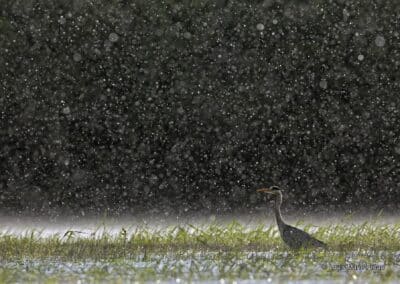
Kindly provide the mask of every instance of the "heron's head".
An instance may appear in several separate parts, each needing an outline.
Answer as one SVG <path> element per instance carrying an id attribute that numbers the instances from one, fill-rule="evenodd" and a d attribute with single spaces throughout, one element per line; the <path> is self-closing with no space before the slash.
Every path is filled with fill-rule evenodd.
<path id="1" fill-rule="evenodd" d="M 270 194 L 282 194 L 282 190 L 283 191 L 280 187 L 276 186 L 272 186 L 268 188 L 262 188 L 257 190 L 257 192 L 269 193 Z"/>

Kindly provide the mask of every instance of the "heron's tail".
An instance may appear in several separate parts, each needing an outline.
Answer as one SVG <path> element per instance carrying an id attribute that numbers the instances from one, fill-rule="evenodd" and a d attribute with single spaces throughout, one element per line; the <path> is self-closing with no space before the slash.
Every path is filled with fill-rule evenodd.
<path id="1" fill-rule="evenodd" d="M 323 242 L 316 239 L 312 239 L 314 240 L 312 242 L 315 247 L 320 247 L 325 249 L 329 249 L 328 248 L 327 244 L 326 244 Z"/>

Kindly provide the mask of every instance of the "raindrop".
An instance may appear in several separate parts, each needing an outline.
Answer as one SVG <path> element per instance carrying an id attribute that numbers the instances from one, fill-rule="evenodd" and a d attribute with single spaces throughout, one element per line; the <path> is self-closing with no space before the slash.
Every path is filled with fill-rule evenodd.
<path id="1" fill-rule="evenodd" d="M 257 30 L 262 31 L 263 31 L 265 27 L 264 26 L 262 23 L 258 23 L 256 26 Z"/>
<path id="2" fill-rule="evenodd" d="M 359 61 L 363 61 L 364 59 L 364 55 L 360 54 L 361 55 L 357 55 L 359 56 L 357 57 Z"/>
<path id="3" fill-rule="evenodd" d="M 275 19 L 271 22 L 275 25 L 278 23 L 278 20 Z"/>
<path id="4" fill-rule="evenodd" d="M 327 82 L 325 79 L 322 79 L 319 84 L 320 88 L 325 89 L 327 89 L 327 85 L 328 87 Z"/>
<path id="5" fill-rule="evenodd" d="M 183 115 L 185 111 L 184 110 L 182 107 L 179 107 L 177 110 L 178 114 L 182 115 L 182 113 Z"/>
<path id="6" fill-rule="evenodd" d="M 62 111 L 63 113 L 63 114 L 67 115 L 71 113 L 69 112 L 71 112 L 69 107 L 67 106 L 68 107 L 64 107 Z"/>
<path id="7" fill-rule="evenodd" d="M 76 63 L 77 62 L 81 61 L 82 57 L 81 54 L 76 52 L 76 53 L 73 54 L 73 59 Z"/>
<path id="8" fill-rule="evenodd" d="M 119 38 L 119 36 L 115 33 L 110 33 L 109 37 L 109 41 L 112 42 L 117 42 Z"/>
<path id="9" fill-rule="evenodd" d="M 66 22 L 66 20 L 64 16 L 61 16 L 58 21 L 60 23 L 58 24 L 64 25 Z"/>
<path id="10" fill-rule="evenodd" d="M 385 44 L 385 38 L 383 36 L 379 35 L 377 37 L 376 35 L 375 42 L 376 46 L 381 47 L 383 47 Z"/>

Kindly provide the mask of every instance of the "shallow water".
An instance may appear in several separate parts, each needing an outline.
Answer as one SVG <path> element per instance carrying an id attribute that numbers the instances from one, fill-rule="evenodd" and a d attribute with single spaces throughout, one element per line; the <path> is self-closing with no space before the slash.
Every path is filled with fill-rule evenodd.
<path id="1" fill-rule="evenodd" d="M 311 253 L 300 258 L 294 253 L 278 251 L 254 252 L 230 252 L 196 252 L 153 254 L 142 254 L 132 255 L 127 259 L 111 261 L 62 261 L 53 259 L 43 260 L 28 260 L 0 262 L 0 277 L 7 274 L 9 279 L 16 281 L 24 281 L 43 282 L 50 279 L 67 282 L 81 281 L 85 282 L 102 281 L 113 281 L 131 282 L 129 281 L 168 283 L 185 283 L 189 281 L 196 283 L 261 283 L 283 281 L 291 283 L 337 283 L 345 281 L 361 282 L 367 281 L 382 281 L 382 273 L 399 273 L 399 266 L 393 265 L 389 268 L 384 261 L 396 254 L 383 252 L 379 253 L 368 254 L 369 260 L 365 259 L 366 253 L 352 252 L 344 254 L 335 251 L 323 256 Z M 388 282 L 396 280 L 387 278 Z M 366 264 L 373 264 L 376 266 L 370 266 Z"/>

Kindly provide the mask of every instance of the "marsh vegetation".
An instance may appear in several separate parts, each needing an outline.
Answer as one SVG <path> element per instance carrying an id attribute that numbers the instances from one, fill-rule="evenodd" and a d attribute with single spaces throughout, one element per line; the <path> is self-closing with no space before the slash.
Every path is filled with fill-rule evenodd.
<path id="1" fill-rule="evenodd" d="M 290 280 L 353 280 L 392 281 L 400 276 L 400 244 L 398 240 L 400 224 L 383 224 L 363 223 L 355 225 L 327 225 L 318 227 L 297 225 L 326 242 L 329 246 L 329 250 L 290 250 L 282 242 L 275 226 L 260 225 L 252 228 L 235 221 L 228 224 L 186 225 L 160 229 L 149 228 L 145 226 L 122 229 L 116 234 L 110 234 L 104 229 L 101 234 L 86 235 L 70 229 L 67 233 L 42 236 L 41 231 L 32 231 L 19 236 L 3 232 L 0 238 L 0 281 L 5 282 L 15 281 L 52 282 L 82 280 L 86 282 L 107 281 L 159 281 L 163 282 L 198 281 L 220 281 L 230 283 L 241 279 L 259 281 Z"/>

